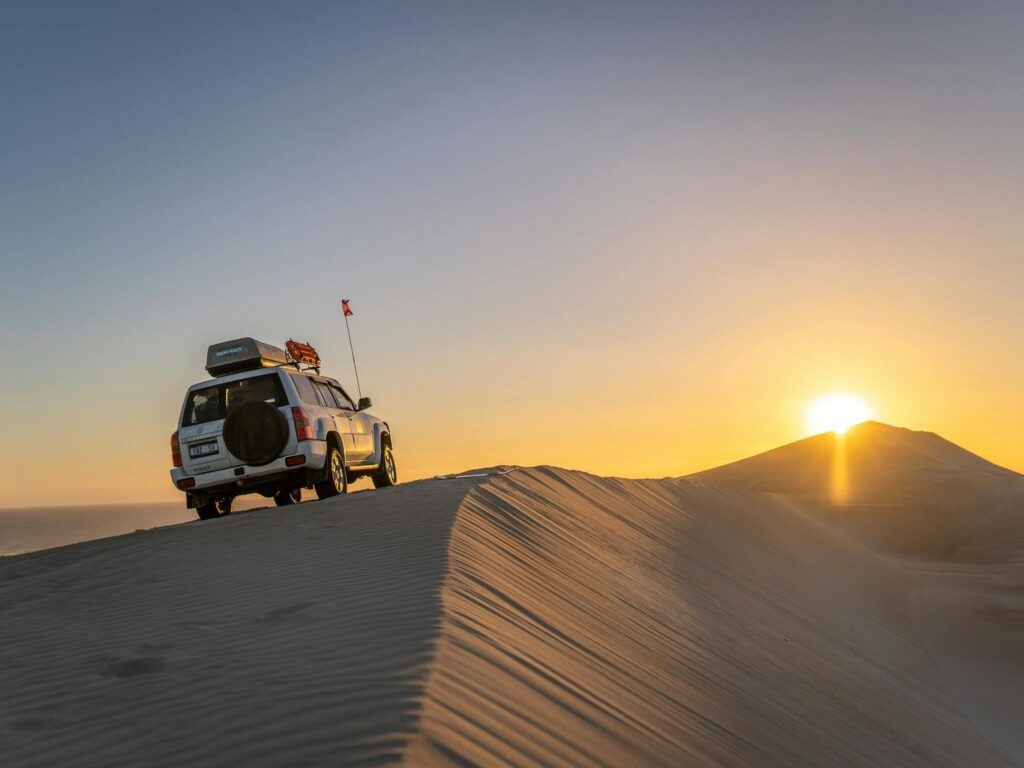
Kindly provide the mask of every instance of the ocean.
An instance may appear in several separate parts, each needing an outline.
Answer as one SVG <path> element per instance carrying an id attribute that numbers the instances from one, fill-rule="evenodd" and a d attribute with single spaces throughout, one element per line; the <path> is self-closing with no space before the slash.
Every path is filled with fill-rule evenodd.
<path id="1" fill-rule="evenodd" d="M 139 503 L 0 509 L 0 556 L 9 556 L 129 533 L 137 530 L 192 522 L 198 519 L 194 511 L 186 508 L 183 500 L 178 502 Z M 237 499 L 235 506 L 240 510 L 271 505 L 274 501 L 257 495 Z"/>

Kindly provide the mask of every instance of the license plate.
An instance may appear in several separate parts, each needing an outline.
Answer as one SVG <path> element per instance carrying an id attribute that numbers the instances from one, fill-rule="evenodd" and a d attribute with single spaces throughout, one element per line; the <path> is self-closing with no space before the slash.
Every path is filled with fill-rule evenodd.
<path id="1" fill-rule="evenodd" d="M 219 446 L 216 440 L 193 445 L 189 447 L 189 457 L 194 459 L 207 457 L 219 453 Z"/>

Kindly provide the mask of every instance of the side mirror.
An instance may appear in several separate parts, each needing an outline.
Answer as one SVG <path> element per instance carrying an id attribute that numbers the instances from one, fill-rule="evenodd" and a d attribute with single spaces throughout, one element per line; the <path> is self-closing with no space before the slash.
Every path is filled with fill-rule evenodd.
<path id="1" fill-rule="evenodd" d="M 358 402 L 357 410 L 360 411 L 366 410 L 374 406 L 370 397 L 361 397 Z"/>

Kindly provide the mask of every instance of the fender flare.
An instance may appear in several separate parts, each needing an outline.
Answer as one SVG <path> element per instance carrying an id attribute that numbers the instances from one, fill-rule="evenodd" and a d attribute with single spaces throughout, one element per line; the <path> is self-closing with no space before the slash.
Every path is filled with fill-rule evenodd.
<path id="1" fill-rule="evenodd" d="M 382 457 L 383 449 L 383 437 L 386 433 L 389 445 L 393 448 L 393 443 L 389 427 L 386 422 L 376 422 L 373 427 L 374 433 L 374 453 L 371 458 L 374 465 L 379 465 Z"/>

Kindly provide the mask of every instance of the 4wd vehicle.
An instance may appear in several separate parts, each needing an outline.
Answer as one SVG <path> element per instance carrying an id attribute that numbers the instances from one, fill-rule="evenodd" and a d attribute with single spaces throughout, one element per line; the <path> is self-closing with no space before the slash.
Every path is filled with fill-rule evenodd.
<path id="1" fill-rule="evenodd" d="M 354 403 L 336 380 L 320 375 L 319 358 L 311 346 L 288 341 L 288 352 L 248 337 L 213 345 L 209 348 L 206 369 L 214 378 L 188 388 L 177 428 L 171 437 L 172 460 L 171 478 L 177 488 L 186 492 L 187 503 L 203 520 L 228 513 L 235 496 L 255 492 L 274 499 L 279 506 L 299 502 L 303 489 L 314 489 L 321 499 L 347 492 L 350 480 L 367 475 L 378 488 L 395 484 L 397 480 L 390 430 L 386 422 L 366 412 L 373 405 L 367 396 Z"/>

